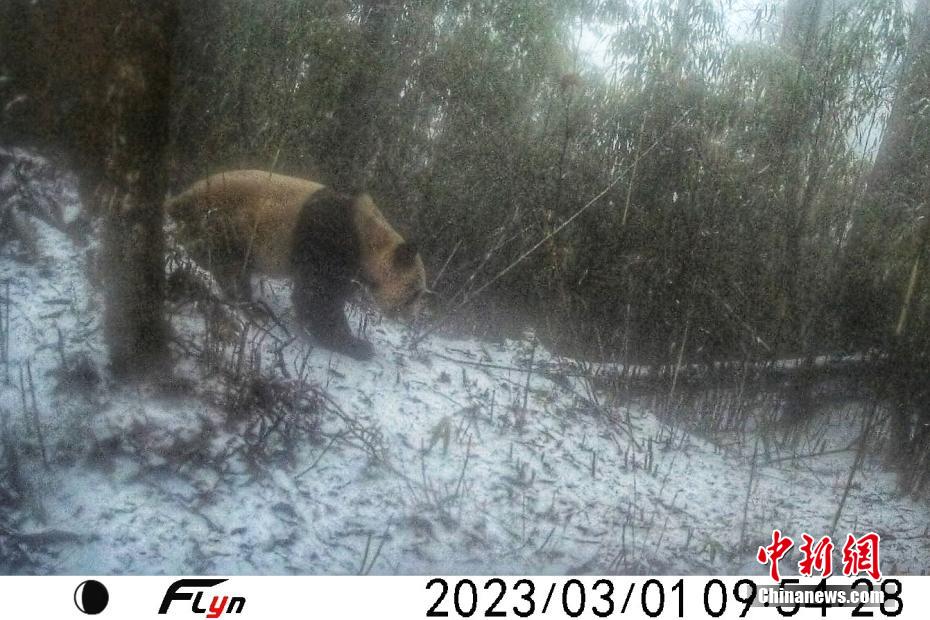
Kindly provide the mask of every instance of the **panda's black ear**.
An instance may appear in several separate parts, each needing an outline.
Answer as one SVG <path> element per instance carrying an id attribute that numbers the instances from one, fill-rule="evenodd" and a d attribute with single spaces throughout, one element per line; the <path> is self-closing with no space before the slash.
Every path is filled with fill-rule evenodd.
<path id="1" fill-rule="evenodd" d="M 394 252 L 393 260 L 395 267 L 402 269 L 411 268 L 414 264 L 418 253 L 418 249 L 415 243 L 411 242 L 404 242 L 397 246 Z"/>

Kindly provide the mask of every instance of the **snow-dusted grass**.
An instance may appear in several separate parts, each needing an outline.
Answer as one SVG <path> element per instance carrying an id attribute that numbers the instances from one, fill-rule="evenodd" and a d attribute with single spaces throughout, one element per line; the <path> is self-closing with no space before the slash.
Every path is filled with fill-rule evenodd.
<path id="1" fill-rule="evenodd" d="M 739 573 L 764 571 L 754 560 L 756 545 L 769 543 L 773 527 L 794 536 L 827 534 L 854 455 L 849 452 L 757 465 L 753 489 L 746 495 L 754 444 L 752 436 L 727 447 L 659 419 L 649 411 L 596 391 L 583 378 L 558 376 L 557 369 L 577 366 L 548 352 L 532 338 L 494 343 L 432 335 L 413 350 L 405 327 L 353 312 L 377 348 L 376 359 L 364 363 L 312 347 L 306 337 L 291 338 L 268 317 L 254 318 L 246 334 L 211 320 L 208 302 L 172 303 L 177 376 L 139 386 L 117 385 L 108 376 L 100 323 L 102 294 L 88 283 L 86 252 L 49 225 L 37 224 L 43 258 L 31 265 L 0 256 L 0 293 L 9 281 L 10 360 L 0 371 L 0 413 L 7 419 L 6 439 L 0 443 L 0 465 L 15 473 L 16 492 L 0 491 L 0 571 L 19 573 L 377 573 Z M 928 573 L 927 505 L 895 495 L 894 476 L 869 460 L 851 492 L 838 532 L 880 532 L 884 572 Z M 262 296 L 288 331 L 297 334 L 286 282 L 265 281 Z M 838 446 L 853 440 L 860 424 L 855 413 L 821 414 Z M 21 394 L 19 372 L 28 364 L 33 376 L 35 408 L 26 374 Z M 227 309 L 227 324 L 247 324 L 246 314 Z M 746 509 L 746 549 L 737 549 Z M 62 190 L 60 200 L 74 203 L 73 191 Z"/>

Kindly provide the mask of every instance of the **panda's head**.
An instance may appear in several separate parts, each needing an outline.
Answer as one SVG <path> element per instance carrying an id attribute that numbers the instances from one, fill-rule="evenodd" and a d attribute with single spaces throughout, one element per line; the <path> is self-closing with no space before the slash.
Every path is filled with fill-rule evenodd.
<path id="1" fill-rule="evenodd" d="M 380 253 L 375 274 L 370 283 L 370 290 L 381 310 L 389 317 L 411 320 L 419 313 L 424 297 L 427 293 L 425 269 L 415 243 L 401 241 Z"/>
<path id="2" fill-rule="evenodd" d="M 424 265 L 415 244 L 407 241 L 388 223 L 369 195 L 365 193 L 358 195 L 354 203 L 355 226 L 361 246 L 361 275 L 370 292 L 383 313 L 392 318 L 411 320 L 420 312 L 424 296 L 428 294 Z"/>

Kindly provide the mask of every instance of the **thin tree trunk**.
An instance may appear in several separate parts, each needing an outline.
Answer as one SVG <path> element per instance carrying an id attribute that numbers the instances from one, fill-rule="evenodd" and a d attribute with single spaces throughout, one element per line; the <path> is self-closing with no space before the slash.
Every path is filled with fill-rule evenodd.
<path id="1" fill-rule="evenodd" d="M 177 22 L 176 7 L 173 2 L 154 2 L 143 0 L 130 3 L 121 16 L 114 35 L 115 56 L 102 112 L 109 122 L 106 130 L 109 137 L 102 182 L 95 192 L 98 208 L 104 219 L 102 258 L 106 288 L 105 333 L 114 372 L 124 375 L 139 375 L 162 368 L 167 360 L 167 327 L 163 313 L 164 267 L 163 201 L 166 187 L 164 152 L 168 142 L 171 82 L 171 49 Z"/>
<path id="2" fill-rule="evenodd" d="M 386 104 L 386 86 L 388 79 L 384 74 L 390 65 L 393 15 L 397 5 L 390 0 L 369 0 L 362 4 L 362 52 L 357 62 L 352 76 L 342 92 L 333 127 L 323 154 L 323 169 L 327 172 L 332 185 L 344 191 L 355 191 L 366 188 L 369 169 L 377 153 L 377 121 L 379 107 Z"/>
<path id="3" fill-rule="evenodd" d="M 800 338 L 789 332 L 800 323 L 800 282 L 803 266 L 804 238 L 807 233 L 807 215 L 816 187 L 819 170 L 815 165 L 805 169 L 798 147 L 804 132 L 812 129 L 811 124 L 822 122 L 812 117 L 813 93 L 801 87 L 810 72 L 819 29 L 823 16 L 823 0 L 787 0 L 785 9 L 780 47 L 798 63 L 795 83 L 779 96 L 787 96 L 779 111 L 779 131 L 774 140 L 779 152 L 779 178 L 783 181 L 786 226 L 780 270 L 781 287 L 773 357 L 777 359 L 787 354 L 788 345 L 797 345 Z M 811 378 L 809 373 L 800 373 L 788 392 L 790 396 L 786 408 L 796 420 L 806 415 L 810 402 Z M 807 357 L 811 357 L 810 344 L 805 337 L 801 344 Z M 812 159 L 819 162 L 819 154 L 814 151 Z M 812 149 L 821 148 L 815 140 Z"/>

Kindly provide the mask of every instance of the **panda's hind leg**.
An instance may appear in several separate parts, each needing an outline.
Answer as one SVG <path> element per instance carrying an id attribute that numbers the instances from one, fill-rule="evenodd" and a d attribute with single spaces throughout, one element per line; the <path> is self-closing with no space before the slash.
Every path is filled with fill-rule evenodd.
<path id="1" fill-rule="evenodd" d="M 304 276 L 295 278 L 293 293 L 293 305 L 300 321 L 304 324 L 321 345 L 359 360 L 368 360 L 375 354 L 371 343 L 353 335 L 344 311 L 344 306 L 349 294 L 349 286 L 335 281 L 324 281 L 318 278 Z"/>

